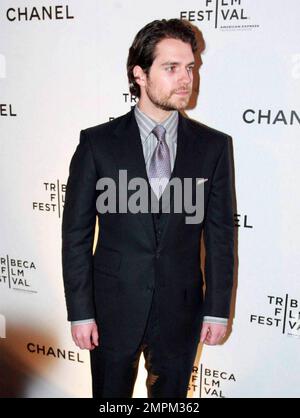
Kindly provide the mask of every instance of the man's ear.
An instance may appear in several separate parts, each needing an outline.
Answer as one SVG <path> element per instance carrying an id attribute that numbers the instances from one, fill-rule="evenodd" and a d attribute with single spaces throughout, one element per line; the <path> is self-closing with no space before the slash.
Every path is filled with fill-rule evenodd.
<path id="1" fill-rule="evenodd" d="M 133 69 L 133 74 L 135 78 L 136 83 L 140 86 L 145 86 L 145 83 L 146 75 L 143 70 L 140 66 L 136 65 Z"/>

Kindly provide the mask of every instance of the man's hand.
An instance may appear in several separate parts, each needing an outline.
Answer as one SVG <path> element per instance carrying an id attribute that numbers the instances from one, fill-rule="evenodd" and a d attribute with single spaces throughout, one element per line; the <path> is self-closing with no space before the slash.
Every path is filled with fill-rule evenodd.
<path id="1" fill-rule="evenodd" d="M 200 340 L 200 342 L 205 344 L 208 345 L 215 345 L 220 344 L 220 343 L 224 338 L 226 334 L 227 330 L 227 326 L 225 325 L 218 324 L 214 323 L 208 323 L 204 322 L 202 328 Z"/>
<path id="2" fill-rule="evenodd" d="M 93 350 L 99 343 L 99 338 L 98 331 L 96 323 L 89 323 L 85 324 L 73 325 L 71 327 L 72 336 L 73 340 L 77 346 L 83 349 Z"/>

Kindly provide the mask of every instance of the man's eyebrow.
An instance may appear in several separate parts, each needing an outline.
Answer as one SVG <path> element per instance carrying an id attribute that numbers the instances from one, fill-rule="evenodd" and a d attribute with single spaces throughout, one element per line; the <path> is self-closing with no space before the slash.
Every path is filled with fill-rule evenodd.
<path id="1" fill-rule="evenodd" d="M 172 61 L 169 61 L 162 63 L 161 66 L 172 65 L 180 65 L 180 63 L 178 62 Z M 186 65 L 188 66 L 193 65 L 196 63 L 193 61 L 188 64 Z"/>

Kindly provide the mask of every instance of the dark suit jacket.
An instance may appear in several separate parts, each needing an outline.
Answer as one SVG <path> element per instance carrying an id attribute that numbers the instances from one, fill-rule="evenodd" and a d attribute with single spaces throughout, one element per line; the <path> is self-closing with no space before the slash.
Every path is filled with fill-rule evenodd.
<path id="1" fill-rule="evenodd" d="M 143 334 L 154 288 L 159 308 L 159 321 L 163 345 L 170 356 L 183 353 L 190 342 L 199 340 L 203 315 L 228 317 L 233 277 L 233 231 L 232 180 L 229 148 L 229 137 L 225 134 L 179 115 L 177 146 L 177 153 L 172 178 L 207 178 L 204 188 L 205 196 L 205 220 L 199 224 L 185 224 L 186 212 L 165 214 L 165 225 L 160 241 L 157 246 L 152 213 L 115 213 L 99 214 L 96 210 L 96 199 L 100 192 L 95 189 L 97 180 L 104 177 L 113 178 L 118 185 L 119 169 L 127 170 L 128 179 L 141 177 L 148 181 L 139 130 L 132 111 L 110 122 L 86 129 L 81 131 L 80 142 L 72 158 L 66 192 L 62 228 L 62 255 L 65 292 L 69 320 L 73 321 L 95 317 L 99 326 L 101 345 L 114 350 L 132 349 L 137 346 Z M 203 282 L 200 264 L 200 240 L 203 229 L 206 249 L 205 274 L 205 298 L 202 291 Z M 100 233 L 94 256 L 92 252 L 95 224 L 97 215 L 100 227 Z"/>

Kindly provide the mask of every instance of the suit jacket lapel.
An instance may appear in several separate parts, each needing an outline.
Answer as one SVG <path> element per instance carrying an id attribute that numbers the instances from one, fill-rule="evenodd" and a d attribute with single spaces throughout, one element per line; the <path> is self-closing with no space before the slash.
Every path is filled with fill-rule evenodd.
<path id="1" fill-rule="evenodd" d="M 118 170 L 127 170 L 128 181 L 133 178 L 143 178 L 147 183 L 148 193 L 153 193 L 150 185 L 148 179 L 139 129 L 134 114 L 133 108 L 124 118 L 122 122 L 118 126 L 114 132 L 114 137 L 112 142 L 114 154 Z M 148 213 L 138 213 L 134 215 L 142 224 L 152 243 L 155 247 L 155 234 L 152 215 L 149 211 Z"/>
<path id="2" fill-rule="evenodd" d="M 186 160 L 187 155 L 186 154 L 187 142 L 185 138 L 183 126 L 184 119 L 179 112 L 178 126 L 177 141 L 177 147 L 175 160 L 173 170 L 171 174 L 170 181 L 175 177 L 179 177 L 184 174 L 184 168 Z M 161 236 L 159 247 L 161 248 L 164 246 L 168 230 L 169 230 L 172 218 L 175 217 L 170 213 L 163 213 L 162 217 L 166 217 L 166 218 L 163 230 Z M 170 192 L 170 207 L 171 209 L 173 204 L 174 198 L 174 194 Z M 161 200 L 168 190 L 169 184 L 168 184 L 162 195 Z"/>
<path id="3" fill-rule="evenodd" d="M 189 167 L 193 164 L 201 164 L 201 155 L 202 151 L 199 148 L 200 139 L 195 134 L 188 119 L 183 116 L 179 113 L 177 143 L 177 149 L 173 172 L 170 179 L 177 177 L 183 182 L 184 178 L 188 177 Z M 177 222 L 186 214 L 166 214 L 167 217 L 159 245 L 162 249 L 166 243 L 168 232 L 176 228 Z M 171 208 L 172 208 L 174 197 L 173 193 L 171 193 Z M 164 194 L 166 192 L 165 188 Z"/>

